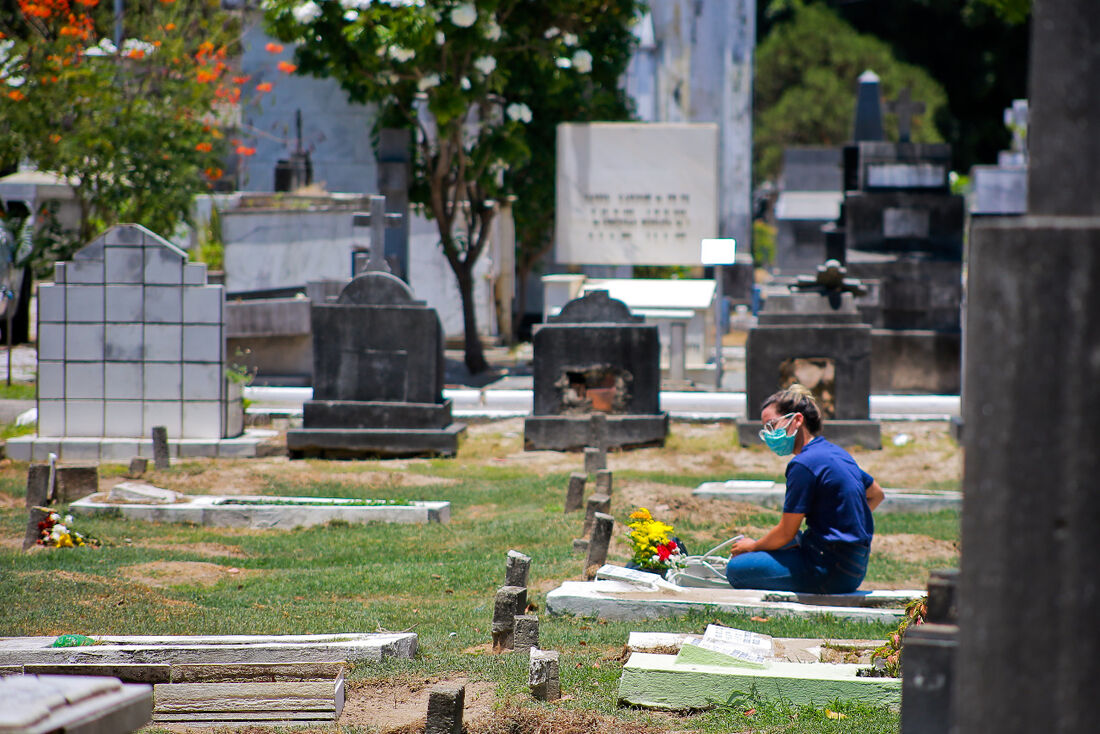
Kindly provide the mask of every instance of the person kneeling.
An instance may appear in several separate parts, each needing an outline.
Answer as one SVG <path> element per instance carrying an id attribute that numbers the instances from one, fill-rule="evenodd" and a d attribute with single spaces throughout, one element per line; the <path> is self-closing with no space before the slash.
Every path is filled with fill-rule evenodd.
<path id="1" fill-rule="evenodd" d="M 786 468 L 786 491 L 781 521 L 758 540 L 743 538 L 733 546 L 725 574 L 732 587 L 812 593 L 849 593 L 858 589 L 866 573 L 873 532 L 872 512 L 885 497 L 878 483 L 858 466 L 849 453 L 822 437 L 822 417 L 810 390 L 798 383 L 767 398 L 762 405 L 760 438 L 779 456 L 794 455 Z M 805 518 L 807 530 L 799 531 Z"/>

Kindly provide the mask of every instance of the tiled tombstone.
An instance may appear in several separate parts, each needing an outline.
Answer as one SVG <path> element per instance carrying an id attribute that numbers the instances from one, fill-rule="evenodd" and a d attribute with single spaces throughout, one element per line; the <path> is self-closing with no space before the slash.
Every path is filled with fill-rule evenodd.
<path id="1" fill-rule="evenodd" d="M 436 311 L 415 298 L 407 284 L 387 272 L 369 271 L 350 280 L 335 301 L 311 305 L 314 365 L 314 398 L 303 406 L 303 427 L 286 432 L 290 458 L 317 456 L 329 458 L 356 458 L 370 456 L 455 455 L 465 424 L 451 422 L 451 401 L 443 399 L 443 331 Z"/>
<path id="2" fill-rule="evenodd" d="M 206 265 L 189 263 L 185 252 L 139 225 L 117 225 L 77 252 L 72 260 L 55 264 L 55 282 L 38 287 L 39 348 L 38 435 L 45 437 L 147 437 L 153 426 L 164 425 L 171 439 L 220 439 L 241 433 L 240 400 L 235 400 L 225 381 L 224 288 L 206 283 Z"/>
<path id="3" fill-rule="evenodd" d="M 557 315 L 534 334 L 534 414 L 525 420 L 525 449 L 580 450 L 593 444 L 593 415 L 606 416 L 599 441 L 603 448 L 625 448 L 663 444 L 668 432 L 668 415 L 659 408 L 660 377 L 658 332 L 656 325 L 645 325 L 643 317 L 633 315 L 624 302 L 609 297 L 607 291 L 593 291 L 566 304 Z"/>

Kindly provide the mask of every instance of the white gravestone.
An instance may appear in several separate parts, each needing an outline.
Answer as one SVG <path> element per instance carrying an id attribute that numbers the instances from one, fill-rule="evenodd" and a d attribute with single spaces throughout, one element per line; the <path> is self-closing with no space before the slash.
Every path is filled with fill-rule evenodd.
<path id="1" fill-rule="evenodd" d="M 556 261 L 565 264 L 616 265 L 694 265 L 699 263 L 699 241 L 718 234 L 718 126 L 712 123 L 599 123 L 559 125 L 557 131 L 556 227 Z"/>

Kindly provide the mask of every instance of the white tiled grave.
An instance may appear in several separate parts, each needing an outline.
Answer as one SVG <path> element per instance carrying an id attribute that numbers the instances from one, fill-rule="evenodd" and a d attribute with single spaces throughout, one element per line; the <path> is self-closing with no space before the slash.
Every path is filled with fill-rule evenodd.
<path id="1" fill-rule="evenodd" d="M 692 492 L 695 497 L 745 502 L 772 508 L 781 508 L 785 497 L 785 485 L 767 480 L 730 480 L 725 482 L 707 482 L 700 485 Z M 903 489 L 885 488 L 885 500 L 875 510 L 876 514 L 896 512 L 933 512 L 946 509 L 961 509 L 962 493 L 957 491 L 943 490 L 918 491 Z"/>
<path id="2" fill-rule="evenodd" d="M 138 482 L 124 482 L 108 491 L 92 494 L 71 504 L 70 511 L 78 515 L 88 515 L 120 513 L 124 518 L 154 522 L 189 523 L 211 527 L 240 527 L 262 529 L 289 529 L 323 524 L 337 520 L 350 523 L 448 523 L 450 515 L 450 503 L 446 501 L 412 501 L 405 505 L 361 505 L 354 499 L 274 496 L 245 496 L 185 495 L 157 488 Z"/>
<path id="3" fill-rule="evenodd" d="M 802 655 L 791 656 L 789 648 L 804 652 L 796 640 L 774 640 L 767 636 L 710 624 L 703 635 L 672 635 L 665 633 L 631 633 L 628 646 L 632 653 L 623 669 L 618 696 L 620 703 L 645 707 L 678 710 L 708 708 L 736 696 L 753 692 L 761 698 L 784 699 L 800 705 L 826 705 L 838 700 L 897 707 L 901 703 L 901 679 L 859 676 L 857 671 L 868 666 L 819 662 Z M 676 654 L 658 654 L 640 650 L 676 648 Z"/>
<path id="4" fill-rule="evenodd" d="M 547 594 L 546 605 L 549 613 L 619 620 L 645 620 L 684 615 L 693 611 L 705 613 L 721 612 L 759 616 L 796 616 L 808 618 L 826 614 L 837 618 L 858 621 L 898 621 L 903 617 L 905 603 L 926 595 L 923 590 L 879 590 L 830 595 L 728 588 L 689 588 L 676 586 L 656 576 L 608 564 L 599 569 L 596 580 L 587 582 L 567 581 Z"/>
<path id="5" fill-rule="evenodd" d="M 204 443 L 201 455 L 254 455 L 258 441 L 245 437 L 227 445 L 224 440 L 240 436 L 243 425 L 239 385 L 225 378 L 224 287 L 208 284 L 205 264 L 189 263 L 186 253 L 142 226 L 126 224 L 113 227 L 77 252 L 70 261 L 55 263 L 55 282 L 38 287 L 38 435 L 9 440 L 8 455 L 21 460 L 37 459 L 53 452 L 70 459 L 128 459 L 137 454 L 132 443 L 148 436 L 154 426 L 165 426 L 170 440 Z M 71 443 L 76 438 L 97 440 L 93 442 Z"/>

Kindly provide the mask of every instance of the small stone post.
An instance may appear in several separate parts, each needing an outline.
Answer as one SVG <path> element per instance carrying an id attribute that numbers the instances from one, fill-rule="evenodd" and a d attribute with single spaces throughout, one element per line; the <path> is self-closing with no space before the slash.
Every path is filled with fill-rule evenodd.
<path id="1" fill-rule="evenodd" d="M 565 512 L 567 513 L 579 510 L 583 505 L 583 498 L 587 477 L 585 473 L 571 473 L 565 503 Z"/>
<path id="2" fill-rule="evenodd" d="M 38 523 L 46 518 L 46 512 L 34 508 L 38 506 L 46 506 L 48 498 L 50 467 L 46 464 L 37 463 L 29 465 L 28 470 L 25 501 L 29 516 L 22 548 L 26 550 L 36 544 L 38 537 Z"/>
<path id="3" fill-rule="evenodd" d="M 612 493 L 612 486 L 613 482 L 612 471 L 605 469 L 601 469 L 596 474 L 596 493 L 610 496 Z"/>
<path id="4" fill-rule="evenodd" d="M 515 618 L 523 613 L 526 606 L 526 588 L 511 586 L 503 586 L 498 589 L 495 600 L 492 624 L 492 630 L 493 650 L 499 652 L 514 649 L 514 640 Z"/>
<path id="5" fill-rule="evenodd" d="M 608 444 L 608 438 L 607 415 L 602 412 L 593 412 L 590 417 L 590 423 L 589 427 L 590 433 L 589 445 L 597 448 L 603 457 L 604 464 L 606 467 L 606 452 Z"/>
<path id="6" fill-rule="evenodd" d="M 146 471 L 149 463 L 145 457 L 133 457 L 130 461 L 128 475 L 132 478 L 137 478 L 142 476 Z"/>
<path id="7" fill-rule="evenodd" d="M 532 648 L 538 648 L 539 642 L 539 620 L 537 615 L 520 615 L 515 617 L 514 640 L 514 649 L 517 653 L 528 654 Z"/>
<path id="8" fill-rule="evenodd" d="M 608 495 L 602 494 L 595 494 L 588 498 L 586 509 L 586 514 L 581 536 L 587 537 L 591 531 L 596 513 L 610 513 L 610 507 L 611 499 Z"/>
<path id="9" fill-rule="evenodd" d="M 507 555 L 505 585 L 517 587 L 527 587 L 531 558 L 515 550 L 509 550 Z"/>
<path id="10" fill-rule="evenodd" d="M 559 652 L 542 650 L 533 647 L 530 651 L 529 676 L 529 686 L 534 697 L 541 701 L 554 701 L 561 698 L 559 670 Z"/>
<path id="11" fill-rule="evenodd" d="M 606 468 L 606 451 L 598 447 L 586 447 L 584 450 L 584 466 L 586 475 L 594 475 L 600 470 Z"/>
<path id="12" fill-rule="evenodd" d="M 953 698 L 958 641 L 956 594 L 957 569 L 933 570 L 929 581 L 926 620 L 924 624 L 909 627 L 904 634 L 902 661 L 904 672 L 902 683 L 901 734 L 930 734 L 949 731 L 954 715 Z"/>
<path id="13" fill-rule="evenodd" d="M 463 729 L 464 685 L 441 685 L 433 688 L 429 694 L 427 720 L 424 734 L 461 734 Z"/>
<path id="14" fill-rule="evenodd" d="M 596 572 L 606 561 L 613 530 L 614 520 L 612 516 L 602 513 L 595 513 L 595 521 L 591 531 L 585 564 L 585 578 L 594 578 Z"/>
<path id="15" fill-rule="evenodd" d="M 170 465 L 166 426 L 153 426 L 151 433 L 153 446 L 154 464 L 155 469 L 160 470 L 168 469 Z"/>

